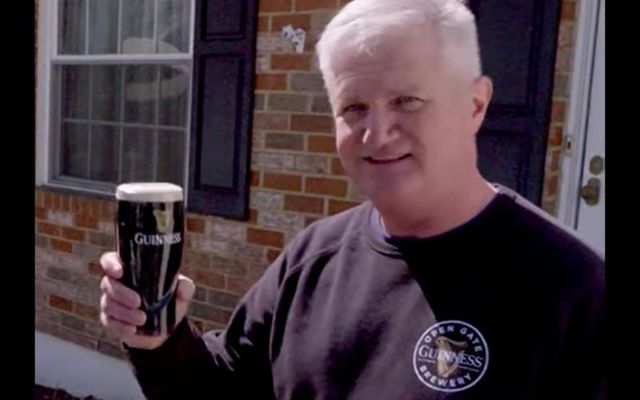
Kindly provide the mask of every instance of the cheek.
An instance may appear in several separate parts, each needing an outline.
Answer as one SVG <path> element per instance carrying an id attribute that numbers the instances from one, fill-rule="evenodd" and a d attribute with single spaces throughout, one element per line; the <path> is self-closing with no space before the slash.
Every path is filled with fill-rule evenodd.
<path id="1" fill-rule="evenodd" d="M 349 162 L 349 160 L 357 156 L 358 147 L 357 135 L 353 131 L 343 124 L 344 125 L 337 125 L 336 130 L 336 145 L 337 151 L 339 155 L 345 162 Z"/>

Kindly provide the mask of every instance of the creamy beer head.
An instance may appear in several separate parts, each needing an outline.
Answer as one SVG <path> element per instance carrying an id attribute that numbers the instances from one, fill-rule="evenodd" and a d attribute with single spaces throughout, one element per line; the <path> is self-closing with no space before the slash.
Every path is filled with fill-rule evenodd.
<path id="1" fill-rule="evenodd" d="M 119 185 L 116 190 L 116 199 L 118 200 L 134 202 L 151 202 L 155 203 L 164 202 L 174 202 L 183 200 L 183 191 L 181 187 L 170 183 L 154 182 L 152 183 L 127 183 Z"/>
<path id="2" fill-rule="evenodd" d="M 146 313 L 147 317 L 145 324 L 137 330 L 139 334 L 156 335 L 169 333 L 176 326 L 175 313 L 175 289 L 182 258 L 184 234 L 184 215 L 183 192 L 181 187 L 170 183 L 127 183 L 119 186 L 116 191 L 117 209 L 117 227 L 118 253 L 123 264 L 123 276 L 120 280 L 123 284 L 139 293 L 142 301 L 141 309 Z"/>

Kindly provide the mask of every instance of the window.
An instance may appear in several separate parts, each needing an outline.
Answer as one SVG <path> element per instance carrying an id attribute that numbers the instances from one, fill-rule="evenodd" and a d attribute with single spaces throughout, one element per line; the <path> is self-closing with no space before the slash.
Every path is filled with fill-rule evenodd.
<path id="1" fill-rule="evenodd" d="M 40 0 L 38 21 L 37 126 L 36 184 L 68 189 L 79 192 L 112 195 L 117 184 L 126 181 L 169 181 L 185 187 L 188 210 L 240 219 L 248 219 L 249 169 L 249 143 L 252 128 L 258 0 Z"/>

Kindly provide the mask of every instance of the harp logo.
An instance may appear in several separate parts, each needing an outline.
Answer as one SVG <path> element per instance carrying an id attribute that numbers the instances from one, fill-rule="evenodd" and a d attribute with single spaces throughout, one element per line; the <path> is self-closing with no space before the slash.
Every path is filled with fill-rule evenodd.
<path id="1" fill-rule="evenodd" d="M 413 362 L 414 370 L 421 382 L 433 390 L 444 392 L 456 392 L 468 389 L 478 383 L 486 372 L 489 362 L 489 350 L 486 342 L 479 330 L 465 322 L 452 320 L 438 323 L 428 328 L 423 334 L 416 345 L 413 356 Z"/>

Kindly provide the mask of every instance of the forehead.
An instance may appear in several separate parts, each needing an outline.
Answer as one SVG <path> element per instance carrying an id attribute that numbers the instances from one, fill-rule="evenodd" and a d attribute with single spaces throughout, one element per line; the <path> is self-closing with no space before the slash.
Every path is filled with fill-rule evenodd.
<path id="1" fill-rule="evenodd" d="M 423 87 L 438 79 L 439 63 L 437 47 L 435 39 L 424 32 L 414 32 L 401 34 L 391 33 L 372 40 L 372 45 L 364 48 L 353 43 L 348 42 L 332 52 L 331 68 L 332 76 L 327 85 L 330 97 L 340 97 L 357 92 L 375 90 L 400 91 L 419 86 Z"/>

